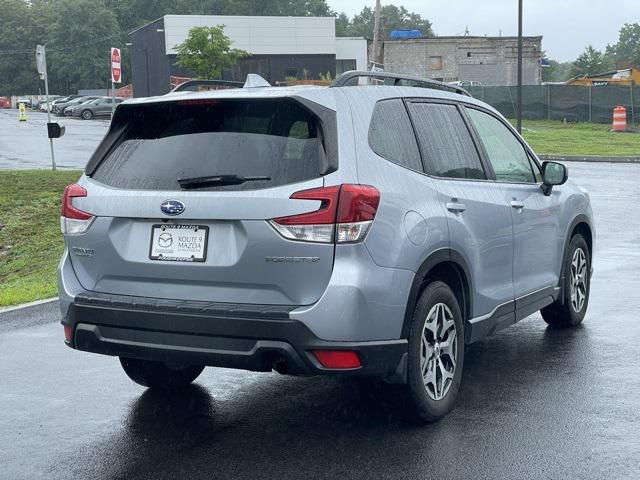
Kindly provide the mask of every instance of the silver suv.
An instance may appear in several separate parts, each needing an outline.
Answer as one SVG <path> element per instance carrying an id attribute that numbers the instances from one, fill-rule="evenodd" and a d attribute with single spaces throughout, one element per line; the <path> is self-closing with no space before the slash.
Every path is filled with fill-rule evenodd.
<path id="1" fill-rule="evenodd" d="M 327 87 L 252 87 L 203 92 L 176 92 L 161 97 L 130 100 L 118 106 L 108 133 L 91 158 L 81 179 L 63 192 L 61 223 L 66 245 L 59 269 L 59 290 L 66 344 L 79 350 L 117 356 L 129 378 L 146 387 L 169 389 L 182 387 L 196 379 L 206 365 L 301 375 L 318 374 L 366 375 L 402 385 L 419 419 L 435 421 L 452 409 L 460 388 L 466 346 L 539 311 L 552 326 L 578 326 L 588 305 L 594 233 L 589 194 L 567 180 L 567 169 L 559 163 L 541 162 L 500 113 L 454 86 L 388 74 L 349 71 Z"/>

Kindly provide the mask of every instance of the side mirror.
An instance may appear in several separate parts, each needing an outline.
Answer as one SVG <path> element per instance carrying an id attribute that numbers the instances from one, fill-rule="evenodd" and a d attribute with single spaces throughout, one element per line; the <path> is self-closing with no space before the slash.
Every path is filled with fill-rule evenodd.
<path id="1" fill-rule="evenodd" d="M 546 196 L 550 195 L 554 186 L 558 186 L 564 184 L 568 179 L 568 170 L 566 166 L 560 163 L 551 161 L 547 161 L 542 164 L 541 172 L 542 176 L 542 186 L 543 192 Z"/>
<path id="2" fill-rule="evenodd" d="M 65 127 L 61 126 L 57 123 L 50 122 L 52 123 L 47 123 L 48 134 L 48 138 L 52 139 L 55 138 L 59 138 L 63 136 L 65 132 Z"/>

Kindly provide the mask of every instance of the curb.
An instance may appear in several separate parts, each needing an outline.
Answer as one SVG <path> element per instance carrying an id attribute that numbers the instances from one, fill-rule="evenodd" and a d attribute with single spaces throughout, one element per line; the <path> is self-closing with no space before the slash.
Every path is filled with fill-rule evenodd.
<path id="1" fill-rule="evenodd" d="M 565 162 L 584 162 L 603 163 L 607 163 L 640 164 L 640 157 L 612 157 L 590 156 L 575 156 L 553 155 L 538 155 L 541 160 Z"/>
<path id="2" fill-rule="evenodd" d="M 37 306 L 57 301 L 60 298 L 56 297 L 52 297 L 54 298 L 45 299 L 26 303 L 14 306 L 8 307 L 0 307 L 0 314 L 14 311 Z"/>

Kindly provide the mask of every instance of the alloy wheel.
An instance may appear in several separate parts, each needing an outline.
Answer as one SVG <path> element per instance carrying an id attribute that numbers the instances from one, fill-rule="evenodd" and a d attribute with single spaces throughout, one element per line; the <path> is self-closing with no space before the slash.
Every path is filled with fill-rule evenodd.
<path id="1" fill-rule="evenodd" d="M 447 305 L 443 303 L 438 303 L 430 309 L 423 329 L 421 339 L 421 369 L 426 392 L 432 400 L 441 400 L 447 393 L 453 382 L 457 358 L 457 333 L 453 314 Z"/>
<path id="2" fill-rule="evenodd" d="M 573 310 L 577 313 L 581 312 L 585 304 L 587 293 L 587 273 L 588 267 L 585 253 L 581 248 L 577 248 L 574 252 L 571 264 L 570 287 L 570 299 Z"/>

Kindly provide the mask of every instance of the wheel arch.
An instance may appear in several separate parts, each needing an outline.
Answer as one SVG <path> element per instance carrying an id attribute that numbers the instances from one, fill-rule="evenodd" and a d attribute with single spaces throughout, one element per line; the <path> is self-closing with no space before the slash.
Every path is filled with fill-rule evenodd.
<path id="1" fill-rule="evenodd" d="M 593 234 L 593 230 L 590 219 L 585 214 L 580 214 L 573 219 L 568 228 L 564 244 L 559 285 L 561 289 L 560 295 L 563 305 L 565 300 L 564 290 L 566 275 L 566 271 L 565 269 L 569 246 L 573 237 L 577 234 L 581 234 L 585 240 L 586 243 L 589 250 L 589 258 L 592 267 L 594 241 Z M 591 270 L 588 275 L 591 276 Z"/>
<path id="2" fill-rule="evenodd" d="M 423 262 L 415 274 L 407 302 L 403 323 L 401 338 L 407 338 L 409 334 L 414 308 L 425 287 L 430 283 L 437 280 L 444 281 L 453 291 L 461 308 L 464 325 L 471 317 L 472 311 L 472 288 L 470 270 L 467 263 L 462 255 L 452 249 L 444 248 L 431 253 Z"/>

